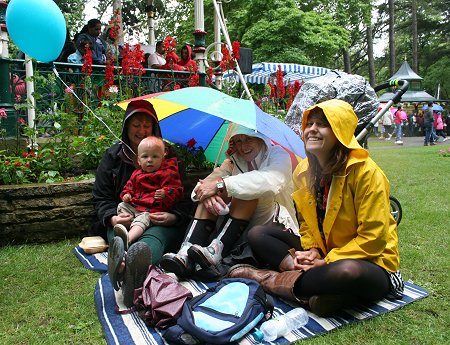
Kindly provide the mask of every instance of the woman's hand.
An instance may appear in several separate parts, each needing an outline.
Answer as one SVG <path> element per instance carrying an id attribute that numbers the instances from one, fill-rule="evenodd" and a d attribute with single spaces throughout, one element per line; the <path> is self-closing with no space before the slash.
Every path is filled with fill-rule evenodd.
<path id="1" fill-rule="evenodd" d="M 150 213 L 150 219 L 153 224 L 158 225 L 166 226 L 170 226 L 176 223 L 177 219 L 177 217 L 175 214 L 167 212 L 153 212 L 155 213 Z"/>
<path id="2" fill-rule="evenodd" d="M 312 248 L 306 251 L 296 251 L 294 260 L 295 262 L 295 269 L 306 271 L 312 268 L 325 265 L 325 261 L 322 259 L 318 249 Z"/>
<path id="3" fill-rule="evenodd" d="M 217 181 L 213 180 L 206 181 L 204 180 L 200 180 L 199 179 L 200 185 L 195 188 L 194 191 L 196 197 L 200 202 L 204 202 L 207 198 L 211 197 L 217 194 Z"/>
<path id="4" fill-rule="evenodd" d="M 124 213 L 111 217 L 110 222 L 113 227 L 118 224 L 121 224 L 128 227 L 129 226 L 130 226 L 134 218 L 132 215 Z"/>
<path id="5" fill-rule="evenodd" d="M 219 216 L 219 212 L 221 208 L 222 209 L 228 205 L 223 201 L 223 199 L 217 195 L 214 195 L 210 197 L 203 201 L 203 205 L 208 212 L 215 216 Z"/>

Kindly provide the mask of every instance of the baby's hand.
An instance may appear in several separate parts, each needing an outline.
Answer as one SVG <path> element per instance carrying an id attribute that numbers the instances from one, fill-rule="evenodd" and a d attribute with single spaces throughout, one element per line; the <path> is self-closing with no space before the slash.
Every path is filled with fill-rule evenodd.
<path id="1" fill-rule="evenodd" d="M 127 203 L 131 202 L 132 197 L 130 197 L 132 196 L 128 193 L 124 195 L 122 199 L 122 201 Z"/>
<path id="2" fill-rule="evenodd" d="M 166 197 L 166 194 L 164 189 L 159 189 L 155 191 L 155 199 L 162 199 Z"/>

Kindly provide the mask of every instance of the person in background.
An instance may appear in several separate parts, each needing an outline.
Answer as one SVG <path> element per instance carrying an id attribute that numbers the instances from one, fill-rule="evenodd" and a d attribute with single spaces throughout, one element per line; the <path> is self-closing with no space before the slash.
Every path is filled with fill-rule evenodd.
<path id="1" fill-rule="evenodd" d="M 66 39 L 62 50 L 55 62 L 67 62 L 68 60 L 68 56 L 71 54 L 75 53 L 77 48 L 74 42 L 70 37 L 70 32 L 68 28 L 66 30 Z"/>
<path id="2" fill-rule="evenodd" d="M 81 39 L 83 40 L 79 40 L 77 44 L 77 48 L 75 52 L 71 54 L 67 57 L 67 62 L 75 64 L 83 64 L 84 62 L 84 57 L 86 53 L 87 49 L 93 50 L 92 49 L 92 43 L 90 40 L 86 39 Z"/>
<path id="3" fill-rule="evenodd" d="M 125 253 L 123 240 L 118 236 L 114 236 L 113 227 L 119 224 L 129 227 L 133 220 L 133 216 L 126 214 L 117 214 L 118 205 L 121 201 L 120 196 L 126 183 L 130 178 L 134 170 L 139 167 L 136 153 L 140 142 L 145 138 L 151 135 L 161 137 L 161 131 L 155 110 L 149 102 L 142 100 L 137 100 L 129 103 L 124 115 L 123 126 L 120 142 L 115 144 L 106 150 L 96 172 L 93 190 L 93 202 L 98 221 L 93 224 L 87 235 L 92 236 L 100 235 L 109 241 L 108 269 L 109 277 L 115 290 L 121 289 L 126 307 L 132 306 L 134 289 L 143 284 L 149 264 L 157 264 L 164 253 L 178 249 L 184 234 L 185 230 L 191 218 L 193 210 L 193 205 L 189 197 L 193 187 L 187 179 L 183 162 L 177 159 L 180 176 L 184 189 L 184 197 L 182 201 L 176 203 L 169 212 L 155 212 L 150 214 L 151 227 L 145 230 L 139 240 L 131 245 Z M 166 143 L 166 159 L 176 157 L 173 147 Z"/>
<path id="4" fill-rule="evenodd" d="M 126 251 L 130 245 L 141 237 L 146 229 L 152 226 L 150 218 L 150 214 L 154 212 L 166 212 L 170 210 L 176 202 L 182 200 L 183 194 L 183 189 L 178 170 L 178 163 L 175 157 L 165 159 L 165 144 L 161 138 L 154 136 L 150 136 L 143 139 L 138 146 L 138 163 L 141 168 L 135 170 L 126 184 L 120 196 L 122 201 L 118 206 L 117 212 L 119 216 L 123 214 L 127 214 L 132 215 L 134 219 L 130 226 L 130 231 L 128 232 L 127 227 L 121 223 L 114 226 L 114 234 L 122 238 Z"/>
<path id="5" fill-rule="evenodd" d="M 403 110 L 401 105 L 399 105 L 394 113 L 394 121 L 395 125 L 396 139 L 395 144 L 397 144 L 402 145 L 403 143 L 402 138 L 403 134 L 402 132 L 403 122 L 406 117 L 406 113 Z"/>
<path id="6" fill-rule="evenodd" d="M 91 19 L 82 29 L 78 35 L 77 33 L 76 42 L 78 48 L 79 42 L 87 40 L 92 44 L 92 60 L 93 64 L 100 65 L 104 65 L 106 62 L 106 52 L 107 44 L 100 35 L 102 27 L 101 22 L 97 19 Z"/>
<path id="7" fill-rule="evenodd" d="M 196 70 L 197 66 L 196 62 L 191 58 L 192 54 L 192 49 L 190 45 L 187 44 L 181 47 L 180 58 L 178 61 L 178 65 L 179 65 L 185 68 L 183 69 L 187 71 L 192 71 Z"/>
<path id="8" fill-rule="evenodd" d="M 155 52 L 149 55 L 148 60 L 148 67 L 151 69 L 161 69 L 163 65 L 167 64 L 166 63 L 166 60 L 164 56 L 165 51 L 164 48 L 163 41 L 158 41 L 155 48 Z"/>
<path id="9" fill-rule="evenodd" d="M 434 126 L 436 130 L 436 134 L 438 139 L 440 135 L 443 139 L 443 141 L 444 143 L 447 139 L 444 129 L 444 123 L 442 117 L 442 113 L 438 111 L 434 111 Z"/>
<path id="10" fill-rule="evenodd" d="M 434 117 L 432 108 L 433 106 L 433 102 L 428 102 L 428 106 L 424 112 L 423 120 L 423 126 L 425 133 L 425 135 L 424 146 L 435 145 L 437 144 L 433 141 L 432 133 L 433 135 L 433 129 Z"/>
<path id="11" fill-rule="evenodd" d="M 383 116 L 382 124 L 384 129 L 384 136 L 385 140 L 390 140 L 392 136 L 391 132 L 392 130 L 393 116 L 391 110 L 388 110 Z"/>
<path id="12" fill-rule="evenodd" d="M 400 262 L 398 244 L 397 224 L 390 212 L 390 188 L 388 180 L 381 169 L 369 156 L 368 152 L 361 147 L 354 135 L 358 119 L 351 105 L 341 100 L 332 99 L 315 105 L 304 112 L 301 126 L 307 158 L 301 161 L 294 172 L 293 177 L 296 190 L 292 195 L 295 202 L 300 228 L 301 251 L 291 247 L 290 241 L 282 238 L 264 237 L 270 229 L 258 229 L 258 234 L 249 233 L 249 243 L 262 261 L 271 269 L 257 269 L 248 265 L 238 265 L 231 268 L 228 276 L 234 278 L 239 277 L 257 280 L 265 291 L 306 307 L 318 316 L 330 316 L 342 308 L 349 307 L 359 302 L 375 301 L 385 297 L 402 298 L 404 284 L 399 269 Z"/>

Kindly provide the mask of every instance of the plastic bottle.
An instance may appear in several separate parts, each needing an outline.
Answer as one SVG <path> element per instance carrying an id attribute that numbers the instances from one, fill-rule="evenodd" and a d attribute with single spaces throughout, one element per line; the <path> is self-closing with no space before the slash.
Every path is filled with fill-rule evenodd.
<path id="1" fill-rule="evenodd" d="M 264 341 L 270 342 L 275 340 L 291 332 L 292 330 L 297 329 L 307 324 L 308 320 L 308 316 L 306 311 L 302 308 L 298 307 L 289 311 L 285 314 L 273 319 L 266 321 L 261 325 L 260 330 L 264 336 Z"/>

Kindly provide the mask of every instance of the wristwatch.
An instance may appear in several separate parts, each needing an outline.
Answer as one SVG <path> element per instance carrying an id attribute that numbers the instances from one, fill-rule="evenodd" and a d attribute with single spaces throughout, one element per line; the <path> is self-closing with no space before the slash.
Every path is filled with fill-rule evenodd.
<path id="1" fill-rule="evenodd" d="M 223 193 L 224 191 L 225 185 L 223 179 L 219 179 L 216 184 L 217 188 L 219 193 Z"/>

